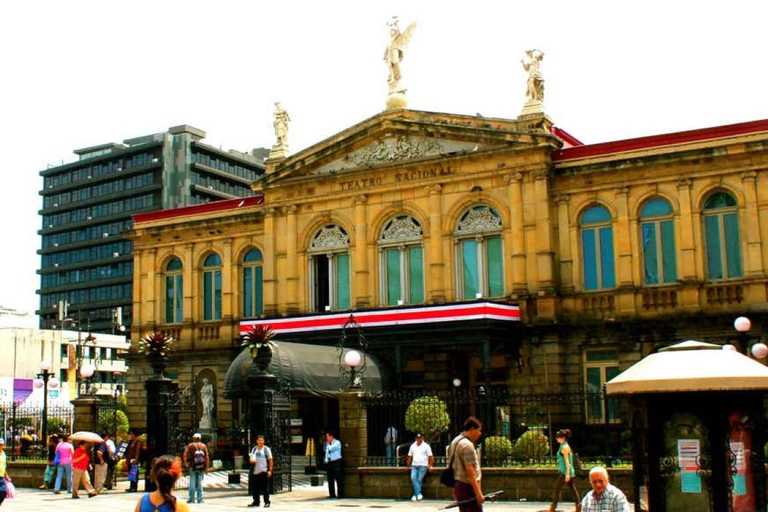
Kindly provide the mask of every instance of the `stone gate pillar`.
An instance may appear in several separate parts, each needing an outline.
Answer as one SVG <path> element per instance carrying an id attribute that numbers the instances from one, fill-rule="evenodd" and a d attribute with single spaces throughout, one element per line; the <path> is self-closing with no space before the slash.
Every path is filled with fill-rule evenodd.
<path id="1" fill-rule="evenodd" d="M 342 454 L 344 473 L 344 497 L 357 498 L 363 496 L 360 481 L 357 475 L 357 468 L 364 466 L 368 451 L 367 428 L 367 411 L 364 403 L 365 391 L 347 391 L 338 393 L 339 409 L 340 440 L 342 444 Z"/>

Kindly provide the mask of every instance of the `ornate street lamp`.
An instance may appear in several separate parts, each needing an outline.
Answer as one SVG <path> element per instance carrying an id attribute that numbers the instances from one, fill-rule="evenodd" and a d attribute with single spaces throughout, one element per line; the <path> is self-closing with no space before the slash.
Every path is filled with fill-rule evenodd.
<path id="1" fill-rule="evenodd" d="M 338 345 L 339 355 L 339 370 L 346 389 L 355 390 L 363 389 L 363 380 L 367 367 L 366 354 L 368 345 L 361 327 L 355 320 L 353 315 L 350 315 L 349 319 L 344 325 L 342 331 L 342 335 Z M 352 348 L 349 350 L 345 351 L 346 348 Z"/>
<path id="2" fill-rule="evenodd" d="M 53 389 L 57 388 L 59 384 L 58 379 L 56 379 L 51 371 L 52 365 L 49 360 L 42 360 L 40 363 L 41 372 L 37 374 L 37 378 L 33 382 L 36 389 L 43 388 L 43 406 L 42 415 L 41 436 L 41 440 L 44 446 L 47 444 L 47 421 L 48 389 L 49 385 Z"/>
<path id="3" fill-rule="evenodd" d="M 739 344 L 739 349 L 743 354 L 747 355 L 751 352 L 752 356 L 757 359 L 764 359 L 768 354 L 768 346 L 762 342 L 760 335 L 753 335 L 749 333 L 752 326 L 750 319 L 744 316 L 740 316 L 734 320 L 734 327 L 738 334 L 732 339 Z M 735 346 L 731 344 L 727 344 L 722 347 L 727 350 L 736 350 Z M 751 348 L 749 343 L 753 341 Z"/>

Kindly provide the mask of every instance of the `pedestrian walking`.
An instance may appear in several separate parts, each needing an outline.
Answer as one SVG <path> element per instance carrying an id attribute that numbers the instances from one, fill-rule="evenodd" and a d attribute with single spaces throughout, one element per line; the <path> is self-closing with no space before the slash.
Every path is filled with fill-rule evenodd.
<path id="1" fill-rule="evenodd" d="M 139 499 L 134 512 L 189 512 L 191 508 L 185 503 L 179 502 L 173 494 L 173 489 L 175 484 L 182 472 L 180 459 L 165 455 L 155 459 L 150 472 L 150 478 L 154 484 L 155 488 L 153 492 L 145 494 Z"/>
<path id="2" fill-rule="evenodd" d="M 143 444 L 138 435 L 138 429 L 132 428 L 129 432 L 130 438 L 130 442 L 128 447 L 125 452 L 125 457 L 126 463 L 129 469 L 128 473 L 129 487 L 125 492 L 138 492 L 139 466 L 139 461 L 141 454 Z"/>
<path id="3" fill-rule="evenodd" d="M 326 444 L 324 460 L 327 468 L 327 475 L 329 494 L 329 498 L 339 498 L 343 497 L 342 472 L 342 449 L 341 442 L 330 432 L 326 432 Z"/>
<path id="4" fill-rule="evenodd" d="M 105 492 L 104 487 L 107 475 L 108 451 L 106 441 L 102 441 L 102 442 L 94 444 L 93 464 L 94 466 L 94 488 L 97 494 Z M 107 434 L 102 434 L 102 439 L 104 439 Z"/>
<path id="5" fill-rule="evenodd" d="M 56 448 L 59 440 L 57 434 L 53 434 L 48 438 L 47 451 L 47 456 L 48 462 L 44 474 L 43 480 L 44 480 L 43 484 L 39 486 L 39 489 L 51 489 L 54 487 L 56 474 L 56 466 L 55 462 Z"/>
<path id="6" fill-rule="evenodd" d="M 65 434 L 62 437 L 56 448 L 55 460 L 57 465 L 57 470 L 56 479 L 53 492 L 58 495 L 61 491 L 62 478 L 66 475 L 67 481 L 67 491 L 71 494 L 73 481 L 72 470 L 72 460 L 74 452 L 74 448 L 70 441 L 70 436 Z"/>
<path id="7" fill-rule="evenodd" d="M 274 464 L 271 449 L 265 445 L 265 439 L 263 435 L 257 436 L 257 443 L 250 453 L 250 463 L 254 466 L 252 471 L 254 480 L 253 502 L 247 507 L 258 507 L 260 503 L 260 496 L 263 496 L 264 503 L 264 507 L 267 508 L 271 505 L 269 489 L 271 479 L 273 474 Z"/>
<path id="8" fill-rule="evenodd" d="M 592 488 L 583 499 L 581 503 L 581 508 L 577 509 L 583 512 L 629 512 L 629 504 L 627 499 L 623 492 L 609 482 L 609 477 L 606 469 L 597 465 L 589 471 L 589 477 Z"/>
<path id="9" fill-rule="evenodd" d="M 79 499 L 79 495 L 78 490 L 81 484 L 87 492 L 89 497 L 93 497 L 97 494 L 91 484 L 88 471 L 91 465 L 91 460 L 89 452 L 88 445 L 85 441 L 79 441 L 77 447 L 74 452 L 72 462 L 73 479 L 72 494 L 72 499 Z"/>
<path id="10" fill-rule="evenodd" d="M 203 503 L 203 482 L 205 474 L 209 471 L 210 464 L 207 446 L 203 443 L 201 434 L 195 433 L 192 438 L 192 442 L 188 444 L 185 450 L 184 462 L 189 471 L 189 497 L 187 503 Z"/>
<path id="11" fill-rule="evenodd" d="M 562 429 L 557 431 L 555 436 L 559 446 L 557 454 L 558 468 L 558 478 L 556 482 L 552 501 L 549 508 L 549 512 L 555 512 L 560 496 L 561 491 L 564 486 L 568 487 L 572 493 L 576 512 L 581 511 L 581 506 L 579 494 L 575 484 L 575 469 L 573 463 L 573 454 L 568 442 L 572 432 L 568 429 Z"/>
<path id="12" fill-rule="evenodd" d="M 115 468 L 117 463 L 116 448 L 115 444 L 112 438 L 111 434 L 105 432 L 102 436 L 105 441 L 107 449 L 107 472 L 104 484 L 104 489 L 111 490 L 115 481 Z"/>
<path id="13" fill-rule="evenodd" d="M 5 446 L 5 442 L 3 438 L 0 438 L 0 504 L 1 506 L 6 497 L 7 491 L 7 485 L 6 480 L 11 480 L 7 472 L 7 458 L 6 454 L 4 450 Z"/>
<path id="14" fill-rule="evenodd" d="M 422 488 L 423 481 L 428 472 L 433 470 L 434 458 L 430 445 L 424 441 L 424 435 L 417 432 L 414 443 L 410 447 L 407 457 L 406 464 L 410 469 L 410 475 L 413 488 L 413 492 L 412 501 L 419 501 L 423 499 Z"/>
<path id="15" fill-rule="evenodd" d="M 468 503 L 459 504 L 459 512 L 482 512 L 482 505 L 484 501 L 484 497 L 481 486 L 481 476 L 480 461 L 477 455 L 476 445 L 482 434 L 482 423 L 476 417 L 470 417 L 465 420 L 462 434 L 453 439 L 449 448 L 448 458 L 452 461 L 455 479 L 453 496 L 456 502 L 472 500 Z"/>

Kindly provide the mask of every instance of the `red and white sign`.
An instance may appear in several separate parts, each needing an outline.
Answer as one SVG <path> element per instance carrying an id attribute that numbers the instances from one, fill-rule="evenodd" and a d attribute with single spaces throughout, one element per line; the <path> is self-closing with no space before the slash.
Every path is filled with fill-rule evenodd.
<path id="1" fill-rule="evenodd" d="M 516 322 L 520 320 L 520 311 L 517 306 L 498 304 L 487 302 L 459 304 L 413 308 L 387 309 L 372 311 L 360 311 L 332 314 L 285 318 L 249 320 L 240 323 L 240 333 L 244 334 L 256 326 L 261 325 L 268 326 L 277 333 L 287 333 L 341 329 L 352 315 L 360 327 L 392 326 L 413 324 L 451 322 L 486 319 Z"/>

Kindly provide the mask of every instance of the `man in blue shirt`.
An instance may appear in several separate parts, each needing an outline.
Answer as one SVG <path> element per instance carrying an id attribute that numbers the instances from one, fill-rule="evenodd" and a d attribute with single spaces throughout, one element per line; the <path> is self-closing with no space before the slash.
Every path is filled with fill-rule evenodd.
<path id="1" fill-rule="evenodd" d="M 325 462 L 327 466 L 327 474 L 329 493 L 329 498 L 340 498 L 343 496 L 342 489 L 342 459 L 341 442 L 330 432 L 326 432 Z"/>

